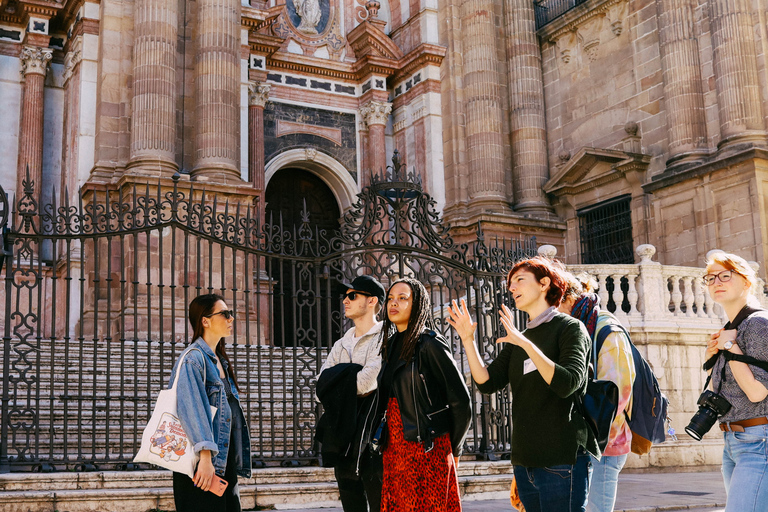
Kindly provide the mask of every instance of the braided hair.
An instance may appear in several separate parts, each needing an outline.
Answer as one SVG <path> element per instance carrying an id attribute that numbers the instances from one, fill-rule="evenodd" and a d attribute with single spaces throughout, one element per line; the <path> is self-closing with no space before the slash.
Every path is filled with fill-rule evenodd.
<path id="1" fill-rule="evenodd" d="M 395 284 L 404 283 L 411 289 L 412 301 L 411 313 L 404 335 L 400 359 L 405 361 L 410 360 L 413 356 L 415 348 L 421 334 L 425 328 L 432 328 L 433 324 L 431 316 L 431 302 L 428 291 L 420 281 L 406 277 L 393 282 L 387 292 L 387 298 Z M 397 335 L 396 328 L 389 318 L 388 311 L 385 306 L 385 310 L 381 335 L 381 353 L 384 359 L 387 360 L 389 343 Z"/>

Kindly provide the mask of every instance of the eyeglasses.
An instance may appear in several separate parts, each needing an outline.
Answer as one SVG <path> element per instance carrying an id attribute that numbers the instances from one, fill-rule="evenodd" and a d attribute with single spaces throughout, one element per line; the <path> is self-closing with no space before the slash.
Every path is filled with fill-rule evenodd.
<path id="1" fill-rule="evenodd" d="M 725 283 L 731 280 L 733 273 L 740 275 L 739 273 L 732 270 L 725 270 L 720 272 L 711 274 L 707 274 L 702 277 L 703 281 L 706 285 L 710 286 L 714 285 L 715 281 L 719 279 L 721 283 Z"/>
<path id="2" fill-rule="evenodd" d="M 373 295 L 371 295 L 357 291 L 352 291 L 354 292 L 349 292 L 343 295 L 344 298 L 348 298 L 351 301 L 357 300 L 356 299 L 358 295 L 366 297 L 370 297 Z"/>
<path id="3" fill-rule="evenodd" d="M 217 312 L 207 316 L 209 318 L 210 318 L 217 315 L 222 315 L 225 319 L 230 320 L 228 319 L 234 318 L 235 314 L 233 310 L 223 310 L 218 312 Z"/>

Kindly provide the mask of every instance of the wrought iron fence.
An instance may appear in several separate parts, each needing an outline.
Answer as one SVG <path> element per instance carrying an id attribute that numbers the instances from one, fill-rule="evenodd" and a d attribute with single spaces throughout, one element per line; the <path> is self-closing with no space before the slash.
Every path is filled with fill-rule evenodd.
<path id="1" fill-rule="evenodd" d="M 229 352 L 238 374 L 252 438 L 254 465 L 310 462 L 318 456 L 312 439 L 319 408 L 314 397 L 316 375 L 331 346 L 349 322 L 342 315 L 340 290 L 358 274 L 373 274 L 387 284 L 404 274 L 419 278 L 430 290 L 437 327 L 452 341 L 455 355 L 470 376 L 461 346 L 445 320 L 445 304 L 465 296 L 479 322 L 480 351 L 489 359 L 496 353 L 494 340 L 501 328 L 496 311 L 509 300 L 502 274 L 516 261 L 535 253 L 535 239 L 485 242 L 481 229 L 474 244 L 455 244 L 415 175 L 401 166 L 395 154 L 392 166 L 359 194 L 357 203 L 344 216 L 339 233 L 317 230 L 306 214 L 300 226 L 283 226 L 280 219 L 262 220 L 257 208 L 234 195 L 226 200 L 195 187 L 178 176 L 116 190 L 82 189 L 72 202 L 64 190 L 62 203 L 41 204 L 34 184 L 28 178 L 7 224 L 3 219 L 4 281 L 0 296 L 6 312 L 0 318 L 3 338 L 0 471 L 130 468 L 157 392 L 166 385 L 175 359 L 190 340 L 187 305 L 199 293 L 220 292 L 237 315 Z M 509 397 L 505 391 L 488 397 L 472 390 L 474 416 L 466 452 L 486 457 L 503 457 L 510 450 Z M 9 210 L 2 193 L 0 214 Z"/>
<path id="2" fill-rule="evenodd" d="M 576 6 L 586 2 L 588 0 L 534 0 L 535 21 L 537 30 L 551 22 Z"/>

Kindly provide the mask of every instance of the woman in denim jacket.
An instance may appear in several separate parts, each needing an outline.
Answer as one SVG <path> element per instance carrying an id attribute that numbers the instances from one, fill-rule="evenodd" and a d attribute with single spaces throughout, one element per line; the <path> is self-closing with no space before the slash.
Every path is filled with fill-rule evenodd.
<path id="1" fill-rule="evenodd" d="M 173 474 L 174 499 L 177 512 L 210 511 L 237 512 L 241 510 L 236 476 L 250 477 L 251 471 L 249 433 L 239 401 L 238 387 L 233 368 L 225 351 L 225 337 L 231 335 L 234 314 L 219 294 L 205 294 L 193 299 L 189 307 L 189 319 L 193 329 L 193 342 L 184 353 L 189 352 L 180 369 L 177 362 L 170 377 L 170 384 L 174 380 L 176 371 L 180 371 L 177 389 L 177 409 L 182 426 L 192 442 L 194 451 L 200 458 L 194 478 L 178 473 Z M 221 498 L 208 490 L 217 476 L 227 481 L 228 485 Z"/>

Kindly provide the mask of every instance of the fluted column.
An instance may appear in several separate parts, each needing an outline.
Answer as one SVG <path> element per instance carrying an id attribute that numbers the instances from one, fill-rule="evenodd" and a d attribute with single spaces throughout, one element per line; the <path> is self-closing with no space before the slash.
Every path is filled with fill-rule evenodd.
<path id="1" fill-rule="evenodd" d="M 263 193 L 265 185 L 265 180 L 264 125 L 263 120 L 264 108 L 268 98 L 271 86 L 260 82 L 249 83 L 249 93 L 248 126 L 249 132 L 248 136 L 249 144 L 248 152 L 249 164 L 249 177 L 253 187 Z"/>
<path id="2" fill-rule="evenodd" d="M 514 206 L 515 210 L 524 212 L 547 211 L 551 209 L 542 187 L 549 178 L 547 151 L 547 143 L 541 53 L 535 26 L 535 18 L 533 4 L 530 0 L 506 0 L 506 34 L 509 63 L 510 113 L 513 168 Z"/>
<path id="3" fill-rule="evenodd" d="M 241 4 L 239 0 L 198 0 L 195 69 L 196 116 L 195 163 L 192 174 L 217 179 L 240 179 L 239 163 L 240 93 L 240 21 Z"/>
<path id="4" fill-rule="evenodd" d="M 29 171 L 30 185 L 34 187 L 34 198 L 39 197 L 42 187 L 43 136 L 44 122 L 44 86 L 46 70 L 52 57 L 52 50 L 26 46 L 22 48 L 20 57 L 22 68 L 23 82 L 20 120 L 16 194 L 17 199 L 24 193 L 24 182 L 27 176 L 27 167 Z"/>
<path id="5" fill-rule="evenodd" d="M 368 146 L 367 150 L 371 173 L 378 173 L 386 169 L 385 127 L 390 114 L 392 110 L 392 104 L 373 100 L 369 102 L 360 108 L 360 112 L 368 127 Z M 363 173 L 360 184 L 361 188 L 368 185 L 367 181 L 369 177 L 368 173 Z"/>
<path id="6" fill-rule="evenodd" d="M 166 175 L 173 174 L 178 168 L 176 161 L 176 80 L 178 16 L 178 2 L 174 0 L 136 0 L 134 19 L 133 77 L 132 120 L 130 156 L 129 167 L 149 171 L 158 171 Z"/>
<path id="7" fill-rule="evenodd" d="M 659 34 L 662 59 L 663 76 L 669 146 L 669 163 L 698 159 L 707 152 L 707 136 L 698 41 L 694 29 L 695 0 L 657 0 L 656 4 L 659 21 Z"/>
<path id="8" fill-rule="evenodd" d="M 765 131 L 758 73 L 751 4 L 750 0 L 709 0 L 715 80 L 721 128 L 721 148 L 742 142 L 765 143 Z"/>
<path id="9" fill-rule="evenodd" d="M 471 203 L 476 203 L 480 200 L 489 200 L 493 202 L 506 201 L 506 188 L 504 176 L 503 125 L 496 45 L 496 32 L 494 18 L 494 2 L 487 0 L 464 0 L 461 4 L 461 15 L 463 31 L 464 81 L 466 124 L 465 131 L 467 144 L 468 190 Z"/>

